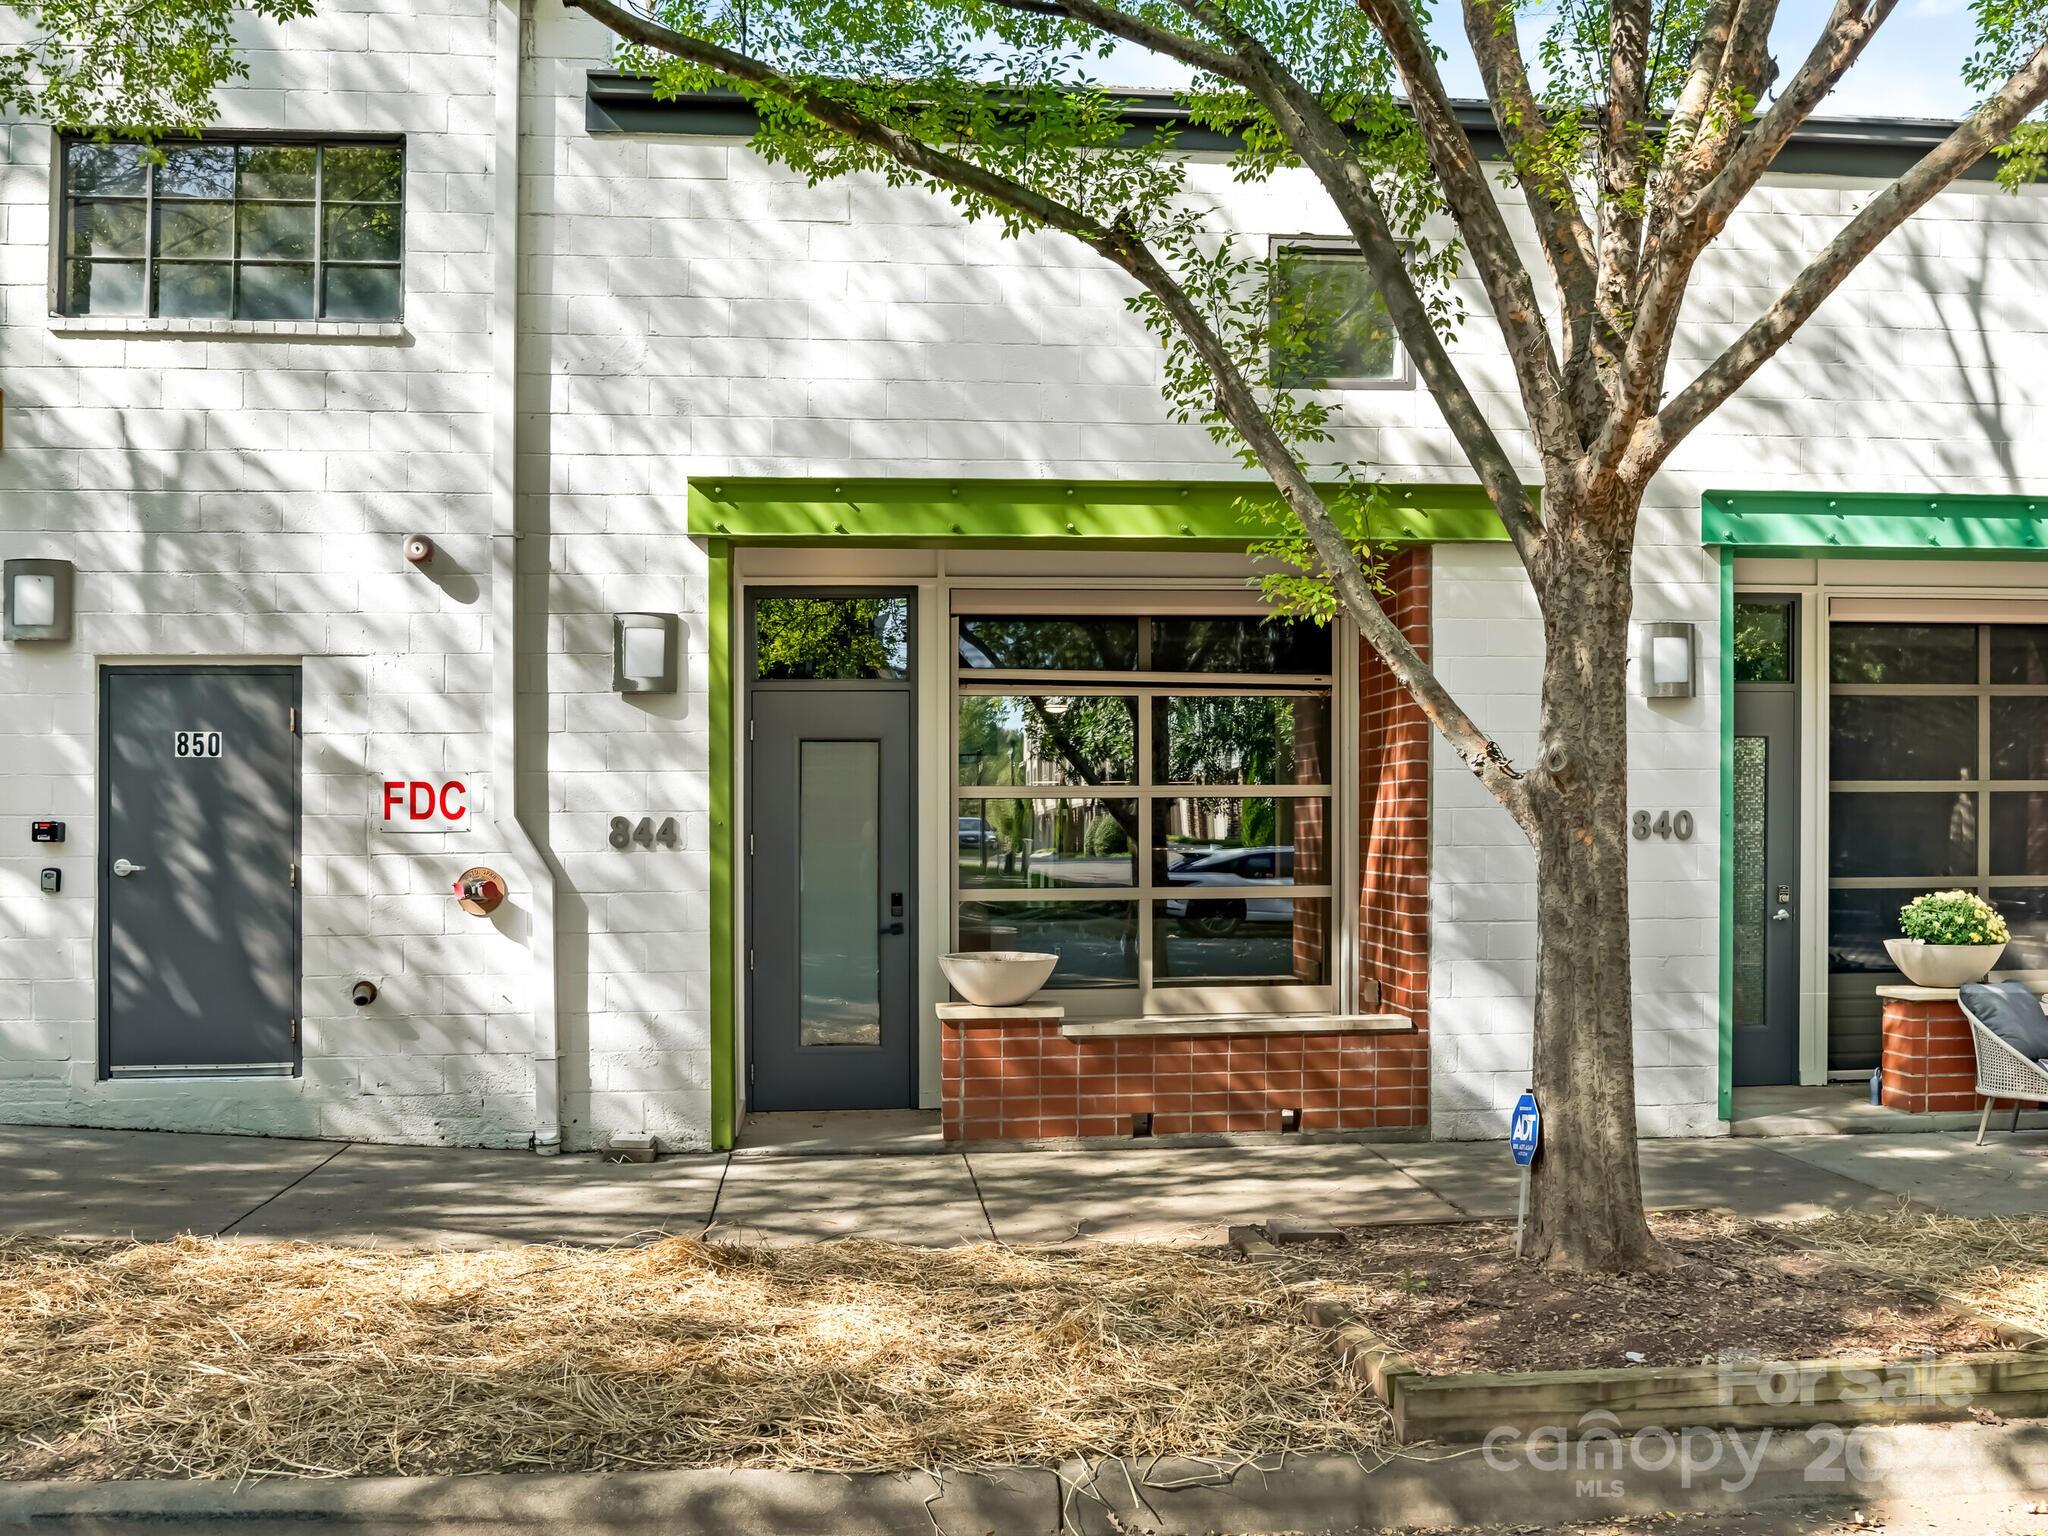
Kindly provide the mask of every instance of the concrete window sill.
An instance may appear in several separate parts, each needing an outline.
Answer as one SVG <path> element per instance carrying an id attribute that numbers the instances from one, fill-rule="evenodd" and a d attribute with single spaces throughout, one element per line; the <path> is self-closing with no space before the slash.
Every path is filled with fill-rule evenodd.
<path id="1" fill-rule="evenodd" d="M 1062 1025 L 1061 1034 L 1071 1039 L 1301 1035 L 1409 1032 L 1413 1027 L 1407 1016 L 1396 1014 L 1290 1015 L 1150 1017 L 1082 1022 Z"/>
<path id="2" fill-rule="evenodd" d="M 349 342 L 405 340 L 408 334 L 401 321 L 252 320 L 221 318 L 188 319 L 133 316 L 50 316 L 49 323 L 52 334 L 96 337 L 215 338 L 275 339 Z"/>

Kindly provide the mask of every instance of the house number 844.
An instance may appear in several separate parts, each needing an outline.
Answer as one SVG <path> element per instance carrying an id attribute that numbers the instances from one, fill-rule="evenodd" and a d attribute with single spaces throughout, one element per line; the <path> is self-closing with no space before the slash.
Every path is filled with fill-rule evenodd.
<path id="1" fill-rule="evenodd" d="M 1680 810 L 1676 812 L 1665 811 L 1653 816 L 1649 811 L 1636 811 L 1632 817 L 1632 834 L 1638 840 L 1647 840 L 1653 835 L 1668 840 L 1686 841 L 1692 838 L 1695 828 L 1694 817 L 1690 811 Z"/>
<path id="2" fill-rule="evenodd" d="M 679 828 L 674 816 L 666 817 L 657 829 L 651 817 L 643 816 L 635 823 L 624 816 L 615 816 L 610 819 L 609 842 L 614 849 L 624 851 L 636 843 L 643 847 L 651 848 L 657 845 L 671 849 L 678 847 L 680 842 Z"/>

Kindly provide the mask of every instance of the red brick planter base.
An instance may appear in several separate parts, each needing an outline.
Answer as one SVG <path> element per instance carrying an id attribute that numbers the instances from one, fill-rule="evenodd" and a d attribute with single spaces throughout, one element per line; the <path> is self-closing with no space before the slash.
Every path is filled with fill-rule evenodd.
<path id="1" fill-rule="evenodd" d="M 1150 1115 L 1152 1135 L 1279 1131 L 1284 1111 L 1299 1110 L 1301 1131 L 1421 1127 L 1427 1123 L 1426 1036 L 1360 1032 L 1068 1040 L 1057 1018 L 942 1020 L 943 1135 L 948 1140 L 1129 1137 L 1135 1115 Z"/>
<path id="2" fill-rule="evenodd" d="M 1978 1110 L 1982 1102 L 1974 1090 L 1976 1075 L 1975 1052 L 1968 1026 L 1958 1004 L 1951 999 L 1909 999 L 1887 996 L 1882 999 L 1881 1029 L 1882 1103 L 1885 1108 L 1918 1113 Z"/>

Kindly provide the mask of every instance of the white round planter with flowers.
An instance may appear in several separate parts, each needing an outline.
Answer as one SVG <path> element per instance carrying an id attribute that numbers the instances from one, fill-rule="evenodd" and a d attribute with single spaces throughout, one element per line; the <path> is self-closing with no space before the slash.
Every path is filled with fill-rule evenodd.
<path id="1" fill-rule="evenodd" d="M 1961 889 L 1926 893 L 1906 905 L 1901 912 L 1902 937 L 1885 941 L 1894 964 L 1914 984 L 1929 988 L 1952 989 L 1984 980 L 2000 958 L 2010 937 L 2006 922 L 1994 907 L 1975 894 Z"/>

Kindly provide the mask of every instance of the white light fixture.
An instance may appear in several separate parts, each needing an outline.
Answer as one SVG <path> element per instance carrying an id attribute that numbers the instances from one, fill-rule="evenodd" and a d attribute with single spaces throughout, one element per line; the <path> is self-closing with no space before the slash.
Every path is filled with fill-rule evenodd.
<path id="1" fill-rule="evenodd" d="M 68 560 L 23 558 L 6 560 L 0 582 L 4 582 L 4 639 L 11 641 L 58 641 L 70 639 L 72 628 L 73 565 Z"/>
<path id="2" fill-rule="evenodd" d="M 1692 623 L 1664 621 L 1644 625 L 1644 652 L 1641 657 L 1642 691 L 1646 698 L 1691 698 L 1696 693 L 1696 628 Z"/>
<path id="3" fill-rule="evenodd" d="M 674 693 L 678 685 L 679 622 L 675 614 L 623 613 L 614 616 L 614 690 L 623 694 Z"/>

